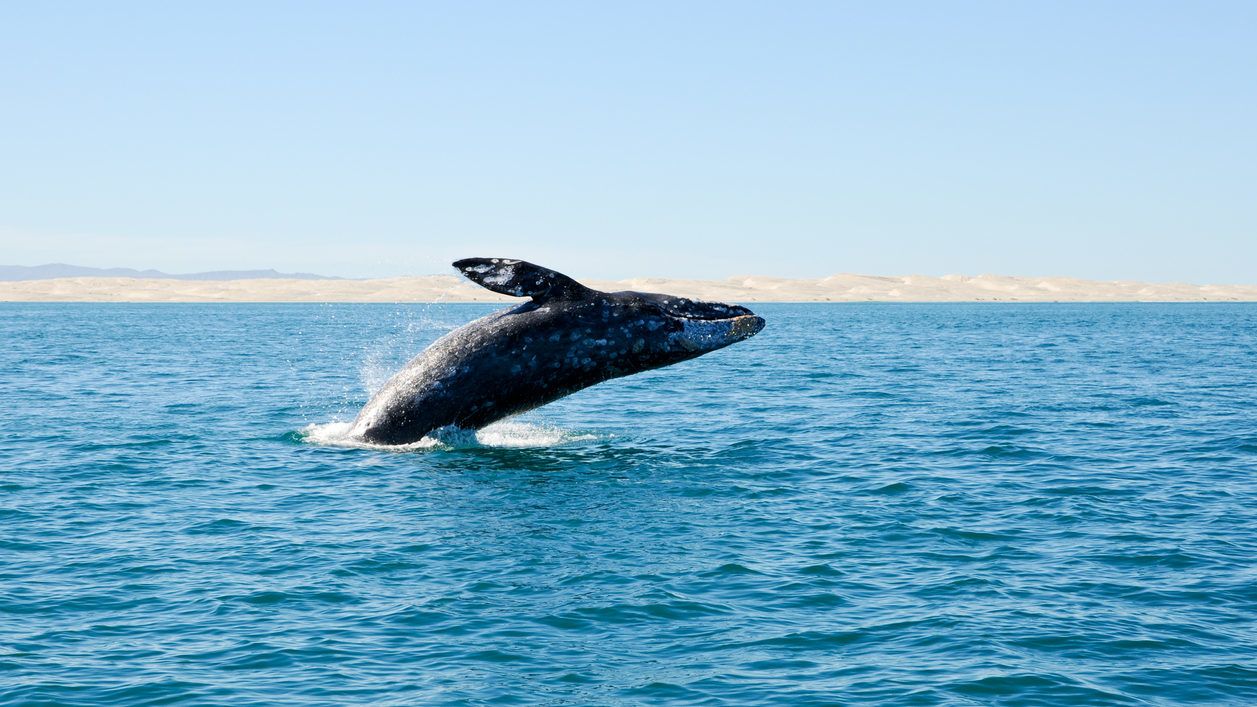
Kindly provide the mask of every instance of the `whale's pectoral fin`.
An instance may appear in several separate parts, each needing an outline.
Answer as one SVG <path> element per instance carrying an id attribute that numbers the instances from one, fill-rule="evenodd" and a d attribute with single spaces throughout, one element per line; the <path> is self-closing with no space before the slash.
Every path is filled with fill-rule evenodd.
<path id="1" fill-rule="evenodd" d="M 531 297 L 536 301 L 559 297 L 577 296 L 590 290 L 571 278 L 558 272 L 523 261 L 503 258 L 469 258 L 456 261 L 452 265 L 472 281 L 494 292 L 519 297 Z"/>

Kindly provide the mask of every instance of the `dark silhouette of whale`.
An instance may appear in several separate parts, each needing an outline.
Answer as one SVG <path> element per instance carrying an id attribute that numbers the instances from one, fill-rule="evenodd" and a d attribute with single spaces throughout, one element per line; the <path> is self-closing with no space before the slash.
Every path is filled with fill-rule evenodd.
<path id="1" fill-rule="evenodd" d="M 467 278 L 494 292 L 532 299 L 516 307 L 498 311 L 463 326 L 440 338 L 391 378 L 360 411 L 348 434 L 367 443 L 409 444 L 442 427 L 474 429 L 542 405 L 599 382 L 685 361 L 753 336 L 763 328 L 764 320 L 742 306 L 702 302 L 661 294 L 595 291 L 560 273 L 522 261 L 500 258 L 469 258 L 453 263 Z"/>

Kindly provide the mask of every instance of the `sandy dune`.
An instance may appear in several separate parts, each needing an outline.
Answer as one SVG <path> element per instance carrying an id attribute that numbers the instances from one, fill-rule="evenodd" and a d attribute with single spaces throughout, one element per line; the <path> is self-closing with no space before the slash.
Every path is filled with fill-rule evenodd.
<path id="1" fill-rule="evenodd" d="M 1257 285 L 1203 285 L 1125 281 L 1095 281 L 1056 277 L 1038 278 L 989 275 L 975 276 L 881 276 L 841 274 L 815 280 L 751 276 L 714 280 L 644 278 L 615 281 L 586 281 L 590 286 L 602 289 L 665 292 L 694 298 L 734 302 L 781 301 L 794 302 L 817 301 L 959 302 L 972 301 L 1032 302 L 1041 301 L 1257 301 Z M 205 281 L 101 277 L 0 282 L 0 301 L 185 302 L 470 302 L 509 300 L 453 275 L 426 276 L 363 280 L 320 280 L 264 279 Z"/>

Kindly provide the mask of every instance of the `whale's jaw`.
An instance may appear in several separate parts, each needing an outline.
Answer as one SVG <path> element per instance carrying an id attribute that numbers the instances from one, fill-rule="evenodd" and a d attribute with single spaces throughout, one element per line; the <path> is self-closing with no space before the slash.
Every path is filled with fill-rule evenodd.
<path id="1" fill-rule="evenodd" d="M 753 314 L 746 314 L 722 319 L 683 319 L 681 330 L 672 335 L 676 344 L 688 352 L 704 353 L 728 346 L 753 336 L 764 328 L 766 322 L 763 318 Z"/>
<path id="2" fill-rule="evenodd" d="M 759 333 L 764 328 L 766 323 L 764 318 L 753 314 L 736 317 L 731 328 L 731 334 L 735 337 L 734 342 L 744 340 Z"/>

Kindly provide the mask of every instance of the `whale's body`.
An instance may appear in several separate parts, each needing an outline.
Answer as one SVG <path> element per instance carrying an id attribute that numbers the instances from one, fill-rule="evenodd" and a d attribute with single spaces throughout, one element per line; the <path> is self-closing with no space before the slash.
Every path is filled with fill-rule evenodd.
<path id="1" fill-rule="evenodd" d="M 397 373 L 367 403 L 352 424 L 350 435 L 371 443 L 400 444 L 415 442 L 436 429 L 449 426 L 475 430 L 505 417 L 535 408 L 596 383 L 693 358 L 752 336 L 763 328 L 764 320 L 740 306 L 698 302 L 673 296 L 632 292 L 603 293 L 586 287 L 563 275 L 519 260 L 478 258 L 458 261 L 454 265 L 472 280 L 498 293 L 531 297 L 530 301 L 514 308 L 498 311 L 457 329 L 440 338 Z"/>

